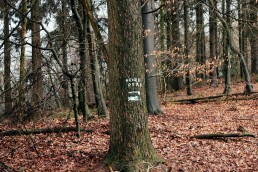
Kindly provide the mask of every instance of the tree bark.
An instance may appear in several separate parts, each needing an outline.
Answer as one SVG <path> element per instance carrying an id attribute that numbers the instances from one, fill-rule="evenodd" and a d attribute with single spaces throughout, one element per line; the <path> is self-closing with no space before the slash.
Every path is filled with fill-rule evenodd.
<path id="1" fill-rule="evenodd" d="M 112 58 L 109 59 L 109 64 L 110 94 L 110 141 L 109 150 L 105 162 L 115 170 L 128 171 L 145 171 L 147 167 L 146 161 L 151 164 L 157 162 L 157 156 L 151 142 L 150 136 L 148 130 L 146 105 L 145 96 L 144 61 L 142 35 L 142 20 L 140 11 L 141 5 L 140 1 L 136 0 L 109 0 L 108 3 L 109 25 L 109 52 L 112 53 Z"/>
<path id="2" fill-rule="evenodd" d="M 154 47 L 154 15 L 153 13 L 146 13 L 151 11 L 153 11 L 154 4 L 154 0 L 149 0 L 146 2 L 144 2 L 144 5 L 141 10 L 143 12 L 148 14 L 142 14 L 143 27 L 143 31 L 144 35 L 143 34 L 144 52 L 144 60 L 146 68 L 145 69 L 145 75 L 146 93 L 147 109 L 149 114 L 157 114 L 162 113 L 161 106 L 160 108 L 157 90 L 157 80 L 156 76 L 157 72 L 157 62 L 154 53 L 155 48 Z"/>
<path id="3" fill-rule="evenodd" d="M 10 20 L 9 15 L 9 8 L 7 4 L 4 8 L 4 88 L 5 106 L 5 114 L 10 114 L 12 110 L 12 99 L 11 80 L 11 67 L 10 69 L 11 63 L 11 54 L 10 56 L 11 47 L 9 41 L 9 24 Z"/>

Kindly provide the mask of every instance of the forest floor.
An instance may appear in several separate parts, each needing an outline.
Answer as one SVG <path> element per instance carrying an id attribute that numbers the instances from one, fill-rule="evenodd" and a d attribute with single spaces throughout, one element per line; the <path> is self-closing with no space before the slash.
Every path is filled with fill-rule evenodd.
<path id="1" fill-rule="evenodd" d="M 195 139 L 190 137 L 197 134 L 222 133 L 238 133 L 237 129 L 241 126 L 248 130 L 251 134 L 258 135 L 258 97 L 252 97 L 252 99 L 242 100 L 238 100 L 238 97 L 234 100 L 221 99 L 217 101 L 203 102 L 192 104 L 180 104 L 172 103 L 171 100 L 190 98 L 185 95 L 185 91 L 182 91 L 167 95 L 166 101 L 161 104 L 165 114 L 154 116 L 149 116 L 149 128 L 153 144 L 158 154 L 164 158 L 167 166 L 171 167 L 172 171 L 188 172 L 211 171 L 238 171 L 251 172 L 258 171 L 258 138 L 247 137 L 216 139 Z M 108 128 L 108 119 L 101 119 L 96 117 L 86 124 L 82 124 L 82 128 L 94 130 L 91 132 L 82 132 L 79 139 L 76 137 L 74 132 L 64 133 L 41 134 L 22 136 L 10 136 L 0 137 L 0 170 L 4 171 L 3 163 L 7 166 L 14 168 L 17 171 L 51 171 L 55 172 L 60 171 L 79 171 L 106 172 L 110 171 L 103 163 L 106 152 L 107 153 L 109 141 Z M 72 126 L 74 123 L 73 118 L 67 121 L 65 117 L 48 117 L 36 123 L 18 124 L 8 124 L 4 123 L 0 124 L 0 132 L 13 129 L 30 129 L 63 126 Z M 200 88 L 194 88 L 194 95 L 190 97 L 199 97 L 217 95 L 223 92 L 223 84 L 216 89 L 203 86 Z M 234 83 L 232 93 L 241 93 L 244 89 L 244 83 Z M 254 86 L 254 90 L 258 92 L 258 82 Z M 156 171 L 160 171 L 157 166 Z"/>

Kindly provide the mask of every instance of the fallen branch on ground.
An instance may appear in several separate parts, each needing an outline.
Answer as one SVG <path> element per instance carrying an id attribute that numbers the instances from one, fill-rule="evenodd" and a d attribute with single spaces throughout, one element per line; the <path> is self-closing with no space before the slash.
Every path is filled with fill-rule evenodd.
<path id="1" fill-rule="evenodd" d="M 180 103 L 194 103 L 192 104 L 199 102 L 206 102 L 210 101 L 214 99 L 223 98 L 227 98 L 224 100 L 228 100 L 228 98 L 231 98 L 235 96 L 246 96 L 255 95 L 254 98 L 257 99 L 258 99 L 258 92 L 253 92 L 249 93 L 241 93 L 227 94 L 223 94 L 214 96 L 202 97 L 195 98 L 185 99 L 175 100 L 171 102 Z M 239 99 L 238 97 L 237 99 Z"/>
<path id="2" fill-rule="evenodd" d="M 0 137 L 9 136 L 23 135 L 38 134 L 54 133 L 69 132 L 73 132 L 71 131 L 77 132 L 77 129 L 74 127 L 56 127 L 54 128 L 46 128 L 42 129 L 26 130 L 12 130 L 0 132 Z M 84 132 L 93 132 L 93 130 L 88 130 L 82 129 L 79 131 Z"/>
<path id="3" fill-rule="evenodd" d="M 226 134 L 203 134 L 199 135 L 191 136 L 191 138 L 204 139 L 215 139 L 222 138 L 237 137 L 251 137 L 255 138 L 256 136 L 253 134 L 245 133 L 241 134 L 243 133 L 230 133 Z"/>

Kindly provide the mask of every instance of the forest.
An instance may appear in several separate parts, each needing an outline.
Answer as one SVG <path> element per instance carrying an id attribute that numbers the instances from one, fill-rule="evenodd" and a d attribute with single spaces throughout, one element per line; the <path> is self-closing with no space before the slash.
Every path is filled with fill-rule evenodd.
<path id="1" fill-rule="evenodd" d="M 61 171 L 92 172 L 176 172 L 211 171 L 258 171 L 258 0 L 252 0 L 90 0 L 0 0 L 0 171 L 9 172 Z"/>

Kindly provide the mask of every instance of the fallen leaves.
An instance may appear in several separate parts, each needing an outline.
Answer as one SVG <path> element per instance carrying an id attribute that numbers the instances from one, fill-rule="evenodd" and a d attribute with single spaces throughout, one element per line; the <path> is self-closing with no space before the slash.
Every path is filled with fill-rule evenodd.
<path id="1" fill-rule="evenodd" d="M 236 132 L 241 125 L 251 133 L 258 135 L 258 105 L 257 100 L 228 101 L 190 104 L 176 104 L 166 103 L 163 109 L 165 113 L 161 115 L 149 117 L 149 128 L 153 144 L 157 151 L 165 160 L 167 165 L 174 171 L 254 171 L 258 169 L 258 138 L 232 138 L 221 140 L 201 140 L 190 138 L 192 136 L 198 134 Z M 55 133 L 32 135 L 25 136 L 5 137 L 0 137 L 0 162 L 19 171 L 88 171 L 105 172 L 109 171 L 103 162 L 108 149 L 109 140 L 108 129 L 108 119 L 103 119 L 97 118 L 86 124 L 82 124 L 82 128 L 93 130 L 93 133 L 81 133 L 80 140 L 76 137 L 74 132 L 64 133 Z M 28 129 L 50 127 L 61 127 L 65 120 L 68 126 L 72 125 L 74 120 L 58 119 L 44 119 L 44 122 L 15 126 L 8 126 L 0 123 L 0 131 L 12 129 Z M 197 91 L 205 91 L 201 89 Z"/>

